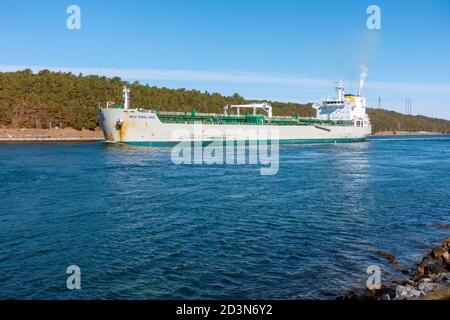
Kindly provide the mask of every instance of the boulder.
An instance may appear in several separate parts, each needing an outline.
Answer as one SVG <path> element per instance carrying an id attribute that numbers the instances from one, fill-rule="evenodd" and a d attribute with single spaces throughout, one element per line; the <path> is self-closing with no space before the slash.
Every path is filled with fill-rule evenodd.
<path id="1" fill-rule="evenodd" d="M 433 279 L 429 278 L 423 278 L 419 280 L 419 283 L 429 283 L 434 281 Z"/>
<path id="2" fill-rule="evenodd" d="M 397 286 L 396 290 L 396 294 L 395 298 L 396 300 L 400 300 L 411 299 L 420 297 L 423 293 L 416 289 L 410 286 L 403 286 L 399 285 L 401 286 Z"/>
<path id="3" fill-rule="evenodd" d="M 442 239 L 442 241 L 444 245 L 444 246 L 449 247 L 450 247 L 450 236 L 444 239 Z"/>
<path id="4" fill-rule="evenodd" d="M 352 291 L 351 291 L 347 293 L 346 294 L 346 295 L 342 297 L 338 298 L 338 300 L 345 300 L 354 301 L 358 300 L 358 298 L 356 294 Z"/>
<path id="5" fill-rule="evenodd" d="M 429 256 L 426 256 L 419 265 L 417 269 L 416 274 L 417 276 L 421 276 L 425 274 L 425 269 L 428 265 L 433 263 L 435 262 L 433 258 Z"/>
<path id="6" fill-rule="evenodd" d="M 416 284 L 413 280 L 409 279 L 405 281 L 404 281 L 403 285 L 412 286 L 413 288 Z"/>
<path id="7" fill-rule="evenodd" d="M 450 255 L 449 251 L 446 251 L 442 256 L 443 259 L 445 264 L 450 265 Z"/>
<path id="8" fill-rule="evenodd" d="M 396 264 L 397 262 L 397 257 L 390 253 L 385 252 L 381 251 L 377 251 L 376 253 L 380 256 L 386 259 L 392 263 L 392 264 Z"/>
<path id="9" fill-rule="evenodd" d="M 426 265 L 424 269 L 424 274 L 426 275 L 433 274 L 437 274 L 442 272 L 446 270 L 440 265 L 436 263 L 432 263 L 427 265 Z"/>
<path id="10" fill-rule="evenodd" d="M 401 272 L 402 274 L 409 275 L 413 272 L 412 271 L 411 269 L 402 269 Z"/>
<path id="11" fill-rule="evenodd" d="M 435 282 L 446 285 L 449 284 L 450 284 L 450 273 L 441 273 L 437 275 L 435 279 Z"/>
<path id="12" fill-rule="evenodd" d="M 423 292 L 425 295 L 435 291 L 436 290 L 441 287 L 438 283 L 420 283 L 418 286 L 419 291 Z"/>
<path id="13" fill-rule="evenodd" d="M 442 257 L 446 252 L 448 255 L 448 251 L 444 248 L 436 248 L 432 250 L 431 255 L 434 259 L 438 259 L 442 258 Z"/>
<path id="14" fill-rule="evenodd" d="M 434 224 L 436 225 L 431 225 L 430 227 L 441 230 L 450 230 L 450 224 Z"/>

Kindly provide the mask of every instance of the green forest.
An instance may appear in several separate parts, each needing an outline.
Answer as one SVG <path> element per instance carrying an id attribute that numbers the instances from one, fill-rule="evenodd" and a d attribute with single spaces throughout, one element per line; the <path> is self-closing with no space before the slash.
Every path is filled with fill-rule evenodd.
<path id="1" fill-rule="evenodd" d="M 96 109 L 100 106 L 105 106 L 107 102 L 122 102 L 122 89 L 125 84 L 131 88 L 131 102 L 134 107 L 157 109 L 164 111 L 189 111 L 194 108 L 199 112 L 222 113 L 224 104 L 241 104 L 249 102 L 238 94 L 230 96 L 224 96 L 217 93 L 202 92 L 197 90 L 171 89 L 140 84 L 139 82 L 129 83 L 117 78 L 76 75 L 69 73 L 51 72 L 47 70 L 35 73 L 28 69 L 23 71 L 16 72 L 0 73 L 0 126 L 8 128 L 28 128 L 71 127 L 78 129 L 96 129 L 98 117 Z M 375 132 L 384 131 L 425 131 L 446 133 L 450 132 L 450 121 L 419 116 L 409 116 L 387 110 L 369 109 L 369 113 Z M 316 116 L 311 104 L 283 103 L 272 101 L 266 101 L 272 104 L 274 115 L 289 115 L 297 114 L 303 117 Z"/>

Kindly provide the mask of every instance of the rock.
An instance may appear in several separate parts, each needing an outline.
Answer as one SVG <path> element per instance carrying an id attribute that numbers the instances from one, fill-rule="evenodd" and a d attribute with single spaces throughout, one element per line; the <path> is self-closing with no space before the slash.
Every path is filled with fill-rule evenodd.
<path id="1" fill-rule="evenodd" d="M 414 287 L 416 284 L 413 280 L 409 279 L 405 281 L 404 280 L 403 285 Z"/>
<path id="2" fill-rule="evenodd" d="M 419 277 L 424 275 L 433 274 L 444 272 L 446 268 L 449 268 L 448 264 L 444 260 L 447 255 L 445 254 L 449 252 L 442 248 L 435 248 L 430 254 L 424 258 L 418 267 L 416 272 L 416 276 Z"/>
<path id="3" fill-rule="evenodd" d="M 442 284 L 449 284 L 450 282 L 450 273 L 441 273 L 437 275 L 435 279 L 436 282 Z"/>
<path id="4" fill-rule="evenodd" d="M 401 286 L 401 285 L 396 288 L 396 294 L 395 299 L 398 300 L 410 299 L 419 297 L 424 294 L 423 293 L 410 286 Z"/>
<path id="5" fill-rule="evenodd" d="M 416 277 L 420 277 L 424 275 L 424 268 L 420 266 L 417 268 L 416 275 Z"/>
<path id="6" fill-rule="evenodd" d="M 433 279 L 429 278 L 423 278 L 419 280 L 419 283 L 428 283 L 433 282 Z"/>
<path id="7" fill-rule="evenodd" d="M 446 264 L 450 264 L 450 254 L 447 250 L 442 256 L 443 259 Z"/>
<path id="8" fill-rule="evenodd" d="M 431 256 L 436 259 L 440 259 L 446 252 L 448 254 L 447 250 L 443 248 L 436 248 L 432 250 Z"/>
<path id="9" fill-rule="evenodd" d="M 431 282 L 436 282 L 439 275 L 439 273 L 434 273 L 436 274 L 428 274 L 430 275 L 426 276 L 432 280 Z"/>
<path id="10" fill-rule="evenodd" d="M 420 283 L 418 287 L 419 290 L 425 294 L 428 294 L 438 289 L 441 286 L 437 283 Z"/>
<path id="11" fill-rule="evenodd" d="M 448 246 L 449 244 L 450 246 L 450 236 L 444 239 L 442 239 L 443 244 Z"/>
<path id="12" fill-rule="evenodd" d="M 410 269 L 401 269 L 401 273 L 407 275 L 409 279 L 403 281 L 394 279 L 388 287 L 384 286 L 377 290 L 366 290 L 360 294 L 350 292 L 345 295 L 338 298 L 338 300 L 408 300 L 420 298 L 425 295 L 425 299 L 436 294 L 444 289 L 450 290 L 450 236 L 442 240 L 445 246 L 438 248 L 434 248 L 428 255 L 424 257 L 417 268 L 414 279 L 414 272 Z M 378 255 L 388 260 L 395 265 L 398 261 L 397 257 L 389 253 L 381 251 L 376 251 Z M 450 299 L 450 292 L 446 292 L 447 295 Z"/>
<path id="13" fill-rule="evenodd" d="M 395 299 L 400 300 L 406 298 L 408 295 L 408 287 L 404 286 L 398 286 L 396 289 L 396 295 Z"/>
<path id="14" fill-rule="evenodd" d="M 382 257 L 385 258 L 391 262 L 391 263 L 396 264 L 397 262 L 397 257 L 392 254 L 385 252 L 381 251 L 377 251 L 377 254 Z"/>
<path id="15" fill-rule="evenodd" d="M 410 275 L 412 272 L 412 270 L 410 269 L 405 269 L 401 270 L 401 273 L 406 275 Z"/>
<path id="16" fill-rule="evenodd" d="M 375 294 L 378 296 L 381 296 L 385 294 L 389 294 L 389 293 L 391 290 L 392 289 L 384 285 L 381 285 L 381 288 L 377 290 L 375 290 Z"/>
<path id="17" fill-rule="evenodd" d="M 422 296 L 424 294 L 420 291 L 415 289 L 413 289 L 408 292 L 411 298 L 414 298 Z"/>
<path id="18" fill-rule="evenodd" d="M 391 299 L 389 294 L 385 294 L 381 296 L 378 300 L 387 301 L 391 300 Z"/>
<path id="19" fill-rule="evenodd" d="M 436 225 L 431 225 L 430 227 L 441 230 L 450 230 L 450 224 L 434 224 Z"/>
<path id="20" fill-rule="evenodd" d="M 432 264 L 428 264 L 424 269 L 424 273 L 425 275 L 432 274 L 437 274 L 443 272 L 444 270 L 439 264 L 433 263 Z"/>
<path id="21" fill-rule="evenodd" d="M 392 288 L 388 287 L 384 285 L 380 285 L 382 286 L 378 289 L 377 289 L 369 290 L 371 289 L 366 289 L 365 293 L 362 295 L 363 299 L 364 300 L 368 300 L 372 301 L 377 300 L 381 300 L 381 298 L 385 295 L 389 295 L 391 292 L 394 296 L 395 293 Z"/>
<path id="22" fill-rule="evenodd" d="M 356 294 L 352 291 L 348 292 L 343 298 L 342 296 L 342 300 L 348 300 L 353 301 L 358 300 L 358 298 Z"/>
<path id="23" fill-rule="evenodd" d="M 434 259 L 429 256 L 426 256 L 419 265 L 419 266 L 416 273 L 418 277 L 425 274 L 425 267 L 430 264 L 433 263 L 434 263 Z"/>

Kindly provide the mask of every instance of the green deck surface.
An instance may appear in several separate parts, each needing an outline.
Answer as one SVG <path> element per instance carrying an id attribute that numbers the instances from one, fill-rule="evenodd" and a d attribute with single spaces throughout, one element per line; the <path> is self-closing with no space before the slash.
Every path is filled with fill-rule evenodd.
<path id="1" fill-rule="evenodd" d="M 166 123 L 191 124 L 197 123 L 208 124 L 240 125 L 264 125 L 287 126 L 310 126 L 315 125 L 338 126 L 353 126 L 353 121 L 338 121 L 322 120 L 311 118 L 302 118 L 296 115 L 289 117 L 278 117 L 268 118 L 260 114 L 254 115 L 250 113 L 243 115 L 230 115 L 208 114 L 198 114 L 193 110 L 192 112 L 178 113 L 163 113 L 157 112 L 157 115 L 161 122 Z"/>

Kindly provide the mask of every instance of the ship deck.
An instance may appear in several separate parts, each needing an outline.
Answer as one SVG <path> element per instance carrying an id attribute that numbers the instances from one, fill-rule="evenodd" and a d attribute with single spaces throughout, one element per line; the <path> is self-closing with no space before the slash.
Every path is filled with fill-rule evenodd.
<path id="1" fill-rule="evenodd" d="M 282 116 L 276 116 L 269 118 L 261 114 L 254 115 L 250 113 L 243 115 L 229 115 L 208 113 L 184 112 L 160 112 L 156 111 L 157 115 L 162 123 L 196 124 L 199 123 L 203 124 L 234 125 L 261 125 L 284 126 L 312 126 L 316 125 L 333 126 L 352 126 L 354 125 L 353 121 L 341 121 L 323 120 L 312 118 L 299 117 L 297 114 L 290 117 Z"/>

